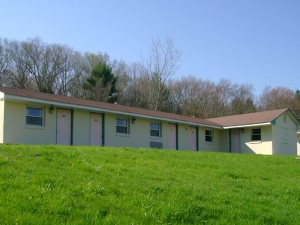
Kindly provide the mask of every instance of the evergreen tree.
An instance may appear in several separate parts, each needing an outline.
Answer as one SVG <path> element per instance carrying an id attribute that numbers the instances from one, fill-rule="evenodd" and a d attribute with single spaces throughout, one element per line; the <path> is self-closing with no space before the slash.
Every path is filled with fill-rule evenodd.
<path id="1" fill-rule="evenodd" d="M 99 101 L 116 102 L 117 100 L 117 94 L 116 96 L 117 91 L 116 86 L 117 78 L 112 72 L 112 68 L 108 65 L 105 63 L 101 62 L 97 64 L 96 64 L 92 70 L 91 75 L 87 78 L 85 83 L 83 84 L 83 88 L 87 91 L 87 95 L 86 97 L 90 99 Z"/>

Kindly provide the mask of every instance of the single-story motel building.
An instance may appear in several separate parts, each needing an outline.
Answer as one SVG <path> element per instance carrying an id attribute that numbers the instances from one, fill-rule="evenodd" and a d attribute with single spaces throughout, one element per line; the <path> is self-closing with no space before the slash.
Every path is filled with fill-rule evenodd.
<path id="1" fill-rule="evenodd" d="M 83 99 L 4 87 L 0 87 L 0 143 L 7 144 L 77 145 L 110 146 L 120 146 L 184 150 L 222 152 L 263 154 L 267 155 L 280 154 L 297 155 L 297 147 L 299 154 L 300 146 L 300 138 L 299 123 L 290 109 L 283 109 L 237 115 L 208 119 L 202 119 L 163 112 L 143 109 Z"/>

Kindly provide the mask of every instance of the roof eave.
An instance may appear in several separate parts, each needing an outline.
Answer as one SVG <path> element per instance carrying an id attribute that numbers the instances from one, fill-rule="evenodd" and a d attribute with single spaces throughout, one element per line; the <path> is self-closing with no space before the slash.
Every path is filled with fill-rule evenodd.
<path id="1" fill-rule="evenodd" d="M 211 128 L 219 129 L 223 128 L 220 126 L 216 126 L 208 124 L 192 122 L 181 120 L 170 119 L 161 117 L 152 116 L 141 114 L 127 112 L 102 108 L 87 106 L 68 103 L 62 103 L 62 102 L 46 100 L 34 98 L 20 96 L 5 94 L 5 96 L 1 99 L 10 100 L 21 101 L 34 103 L 41 104 L 45 104 L 50 106 L 52 105 L 57 107 L 61 107 L 73 109 L 79 109 L 102 113 L 109 113 L 123 115 L 140 118 L 144 118 L 156 120 L 159 120 L 172 123 L 182 123 L 188 125 L 195 126 L 199 126 Z"/>
<path id="2" fill-rule="evenodd" d="M 230 129 L 241 128 L 252 127 L 265 126 L 273 124 L 270 122 L 266 122 L 264 123 L 248 124 L 241 125 L 229 126 L 223 126 L 223 129 Z"/>

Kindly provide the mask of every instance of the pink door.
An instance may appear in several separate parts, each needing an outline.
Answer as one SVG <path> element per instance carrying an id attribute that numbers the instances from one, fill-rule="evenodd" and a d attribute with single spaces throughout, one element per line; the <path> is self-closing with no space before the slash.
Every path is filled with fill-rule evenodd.
<path id="1" fill-rule="evenodd" d="M 62 145 L 71 145 L 71 110 L 59 109 L 57 111 L 57 144 Z"/>
<path id="2" fill-rule="evenodd" d="M 232 130 L 231 131 L 231 152 L 234 153 L 240 153 L 240 130 L 238 129 L 234 129 Z"/>
<path id="3" fill-rule="evenodd" d="M 97 146 L 102 146 L 102 116 L 101 114 L 91 113 L 90 116 L 90 145 Z"/>
<path id="4" fill-rule="evenodd" d="M 189 130 L 190 147 L 190 150 L 194 150 L 195 152 L 197 149 L 197 142 L 196 144 L 197 140 L 196 135 L 197 131 L 196 133 L 196 128 L 194 127 L 190 127 Z"/>
<path id="5" fill-rule="evenodd" d="M 169 124 L 168 131 L 168 148 L 171 149 L 176 149 L 176 125 L 174 124 Z"/>

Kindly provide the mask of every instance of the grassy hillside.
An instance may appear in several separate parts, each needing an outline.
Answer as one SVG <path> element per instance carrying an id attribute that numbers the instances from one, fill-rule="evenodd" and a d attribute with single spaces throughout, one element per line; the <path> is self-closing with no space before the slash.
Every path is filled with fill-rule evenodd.
<path id="1" fill-rule="evenodd" d="M 69 147 L 46 146 L 0 145 L 0 224 L 181 224 L 300 224 L 300 160 L 289 156 L 264 156 L 218 153 L 204 153 L 164 150 L 117 148 Z"/>

